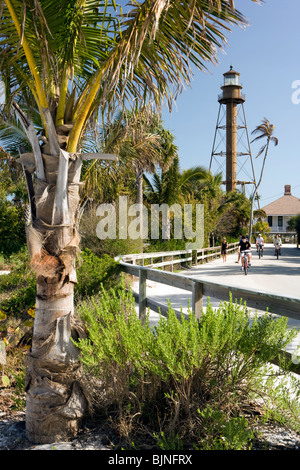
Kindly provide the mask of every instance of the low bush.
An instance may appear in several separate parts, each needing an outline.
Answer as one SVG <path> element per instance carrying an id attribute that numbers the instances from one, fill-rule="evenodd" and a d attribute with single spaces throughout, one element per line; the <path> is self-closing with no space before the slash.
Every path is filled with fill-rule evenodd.
<path id="1" fill-rule="evenodd" d="M 35 303 L 36 293 L 36 281 L 34 273 L 30 266 L 30 258 L 27 249 L 23 249 L 18 253 L 6 258 L 7 268 L 11 271 L 7 274 L 0 275 L 0 293 L 1 297 L 0 304 L 0 310 L 4 312 L 7 316 L 12 316 L 18 318 L 28 311 L 28 309 L 33 307 Z"/>
<path id="2" fill-rule="evenodd" d="M 161 317 L 155 328 L 147 322 L 142 326 L 135 312 L 134 297 L 122 287 L 116 290 L 105 291 L 80 305 L 78 311 L 86 326 L 88 337 L 78 343 L 94 410 L 111 417 L 111 421 L 124 446 L 130 446 L 133 441 L 139 448 L 149 444 L 160 448 L 235 449 L 250 448 L 253 436 L 243 412 L 252 400 L 269 396 L 263 383 L 269 382 L 274 375 L 270 364 L 292 340 L 297 333 L 293 330 L 288 330 L 286 318 L 275 318 L 267 313 L 261 317 L 256 315 L 252 318 L 246 306 L 231 301 L 222 303 L 215 311 L 209 303 L 199 322 L 190 312 L 179 320 L 170 306 L 167 318 Z M 279 368 L 282 375 L 286 366 L 283 361 Z"/>
<path id="3" fill-rule="evenodd" d="M 24 209 L 20 206 L 15 205 L 3 195 L 2 190 L 0 193 L 0 252 L 6 256 L 13 253 L 16 253 L 26 245 L 25 224 L 23 215 Z"/>
<path id="4" fill-rule="evenodd" d="M 36 280 L 34 275 L 28 275 L 24 281 L 20 280 L 19 286 L 14 289 L 7 298 L 2 299 L 0 303 L 0 309 L 9 316 L 12 316 L 16 318 L 22 317 L 29 309 L 34 307 L 36 300 Z"/>
<path id="5" fill-rule="evenodd" d="M 105 254 L 99 257 L 86 247 L 80 254 L 80 261 L 77 270 L 77 283 L 75 287 L 75 293 L 76 299 L 87 297 L 94 295 L 100 291 L 102 285 L 107 289 L 114 287 L 119 281 L 120 268 L 117 262 L 111 257 Z"/>
<path id="6" fill-rule="evenodd" d="M 23 285 L 26 281 L 26 276 L 31 273 L 30 263 L 30 259 L 27 248 L 19 251 L 19 253 L 4 257 L 5 256 L 1 256 L 1 262 L 3 271 L 8 271 L 8 274 L 4 274 L 0 275 L 0 294 L 4 292 L 10 291 L 21 285 Z"/>
<path id="7" fill-rule="evenodd" d="M 150 240 L 148 244 L 148 245 L 145 246 L 143 251 L 146 253 L 153 252 L 161 252 L 170 251 L 185 250 L 186 248 L 186 242 L 185 240 L 173 239 L 163 241 L 161 240 Z"/>

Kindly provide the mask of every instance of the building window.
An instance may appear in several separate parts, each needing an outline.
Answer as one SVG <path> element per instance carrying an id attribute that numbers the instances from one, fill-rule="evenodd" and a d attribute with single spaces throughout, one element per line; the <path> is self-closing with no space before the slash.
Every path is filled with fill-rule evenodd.
<path id="1" fill-rule="evenodd" d="M 278 227 L 283 227 L 283 216 L 278 216 Z"/>
<path id="2" fill-rule="evenodd" d="M 272 227 L 273 225 L 273 220 L 272 216 L 268 216 L 268 223 L 269 227 Z"/>

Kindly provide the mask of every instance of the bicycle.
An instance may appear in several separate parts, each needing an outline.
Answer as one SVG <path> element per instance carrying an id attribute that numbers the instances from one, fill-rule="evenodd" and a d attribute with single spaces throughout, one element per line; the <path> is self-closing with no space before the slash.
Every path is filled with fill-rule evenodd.
<path id="1" fill-rule="evenodd" d="M 246 250 L 241 252 L 241 257 L 242 269 L 242 271 L 244 267 L 244 274 L 247 275 L 248 267 L 249 269 L 248 258 L 248 253 L 252 251 L 250 250 Z"/>
<path id="2" fill-rule="evenodd" d="M 281 255 L 280 250 L 281 252 L 281 245 L 275 245 L 275 254 L 277 258 L 278 259 L 279 259 L 279 255 Z"/>
<path id="3" fill-rule="evenodd" d="M 259 244 L 258 246 L 258 250 L 256 251 L 258 251 L 258 255 L 259 259 L 263 256 L 262 253 L 263 253 L 262 250 L 262 245 Z"/>

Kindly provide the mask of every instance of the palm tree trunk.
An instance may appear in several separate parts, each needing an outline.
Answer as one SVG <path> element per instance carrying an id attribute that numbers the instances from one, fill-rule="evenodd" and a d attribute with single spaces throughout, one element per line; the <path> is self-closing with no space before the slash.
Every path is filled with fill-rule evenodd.
<path id="1" fill-rule="evenodd" d="M 259 181 L 257 185 L 256 186 L 251 199 L 251 210 L 250 215 L 249 234 L 249 241 L 251 244 L 252 233 L 253 221 L 254 203 L 255 197 L 257 193 L 259 187 L 261 183 L 264 171 L 267 155 L 268 154 L 269 140 L 268 140 L 265 152 L 265 154 L 262 167 Z"/>
<path id="2" fill-rule="evenodd" d="M 28 361 L 26 388 L 27 395 L 26 404 L 26 435 L 29 440 L 35 443 L 50 443 L 69 439 L 75 436 L 78 430 L 78 419 L 82 417 L 86 405 L 84 396 L 79 383 L 81 371 L 77 350 L 71 341 L 73 316 L 73 286 L 69 282 L 62 288 L 61 283 L 54 280 L 50 283 L 48 279 L 41 275 L 41 280 L 38 284 L 37 292 L 36 313 L 32 346 Z"/>
<path id="3" fill-rule="evenodd" d="M 36 273 L 37 287 L 35 316 L 32 345 L 28 360 L 26 383 L 26 434 L 28 439 L 35 443 L 50 443 L 69 439 L 76 435 L 80 418 L 84 415 L 87 404 L 83 389 L 80 384 L 81 368 L 78 351 L 72 342 L 72 338 L 78 339 L 80 332 L 75 323 L 73 296 L 76 274 L 75 264 L 78 251 L 80 238 L 77 229 L 77 222 L 76 218 L 79 198 L 79 183 L 81 168 L 81 157 L 61 152 L 57 155 L 42 154 L 45 180 L 37 178 L 34 186 L 35 194 L 36 216 L 31 225 L 27 227 L 27 240 L 32 266 Z"/>
<path id="4" fill-rule="evenodd" d="M 142 205 L 143 203 L 143 169 L 141 165 L 137 164 L 135 167 L 136 188 L 137 193 L 136 196 L 136 203 Z"/>

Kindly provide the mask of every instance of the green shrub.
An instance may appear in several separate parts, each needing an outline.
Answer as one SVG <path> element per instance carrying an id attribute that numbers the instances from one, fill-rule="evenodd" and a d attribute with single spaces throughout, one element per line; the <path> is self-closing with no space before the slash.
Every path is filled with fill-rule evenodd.
<path id="1" fill-rule="evenodd" d="M 250 428 L 248 420 L 243 416 L 227 417 L 223 411 L 219 409 L 213 410 L 209 405 L 202 411 L 199 410 L 199 416 L 201 420 L 202 435 L 198 446 L 193 446 L 197 450 L 242 450 L 251 448 L 251 443 L 255 437 L 253 430 Z"/>
<path id="2" fill-rule="evenodd" d="M 79 298 L 91 296 L 99 292 L 102 284 L 107 289 L 108 289 L 116 285 L 119 278 L 120 269 L 118 263 L 108 255 L 103 255 L 100 257 L 96 256 L 90 249 L 86 248 L 80 254 L 81 261 L 77 270 L 77 283 L 75 287 L 75 294 L 77 299 Z"/>
<path id="3" fill-rule="evenodd" d="M 262 384 L 270 368 L 270 364 L 291 341 L 297 332 L 287 330 L 287 319 L 283 317 L 278 319 L 266 313 L 262 318 L 255 315 L 252 320 L 246 306 L 231 302 L 223 302 L 216 311 L 209 304 L 199 323 L 191 313 L 178 320 L 170 306 L 167 318 L 161 317 L 157 326 L 151 327 L 148 321 L 142 326 L 135 312 L 134 297 L 121 286 L 118 290 L 102 291 L 100 295 L 80 305 L 79 312 L 88 330 L 88 338 L 80 340 L 78 344 L 89 383 L 101 383 L 91 390 L 96 406 L 114 417 L 113 424 L 128 444 L 137 440 L 141 429 L 147 429 L 147 435 L 153 435 L 152 444 L 160 447 L 189 446 L 193 444 L 195 448 L 239 448 L 249 445 L 252 435 L 245 420 L 240 414 L 245 403 L 257 396 L 266 394 Z M 204 425 L 209 409 L 211 414 L 209 433 Z M 225 435 L 220 432 L 226 428 Z"/>
<path id="4" fill-rule="evenodd" d="M 186 249 L 186 242 L 185 240 L 173 239 L 172 239 L 164 241 L 160 240 L 150 240 L 149 244 L 144 248 L 144 252 L 146 253 L 171 251 L 184 250 Z"/>
<path id="5" fill-rule="evenodd" d="M 35 276 L 30 266 L 30 257 L 26 248 L 18 253 L 12 255 L 6 259 L 7 263 L 7 267 L 11 270 L 8 274 L 4 274 L 0 276 L 0 293 L 2 296 L 0 303 L 0 309 L 9 316 L 20 317 L 30 308 L 34 307 L 36 295 L 36 281 Z"/>
<path id="6" fill-rule="evenodd" d="M 25 226 L 23 215 L 23 208 L 19 206 L 15 206 L 13 203 L 8 200 L 1 194 L 0 197 L 0 251 L 6 256 L 12 253 L 18 252 L 22 248 L 26 245 L 26 241 Z"/>
<path id="7" fill-rule="evenodd" d="M 36 280 L 34 275 L 26 276 L 26 280 L 20 285 L 13 290 L 10 294 L 8 298 L 4 298 L 0 303 L 0 309 L 9 316 L 20 317 L 27 312 L 29 308 L 33 308 L 35 304 L 36 298 Z M 15 281 L 15 278 L 12 280 Z"/>
<path id="8" fill-rule="evenodd" d="M 27 276 L 31 274 L 30 262 L 30 258 L 28 252 L 26 247 L 18 253 L 2 258 L 3 269 L 10 272 L 7 274 L 2 274 L 0 277 L 0 293 L 11 291 L 20 286 L 24 286 L 26 284 L 26 280 Z"/>

